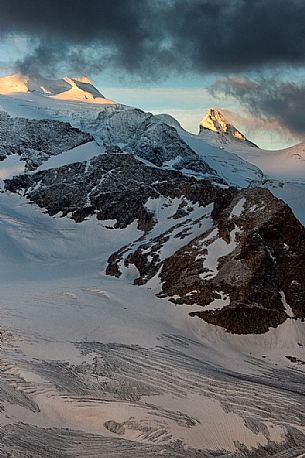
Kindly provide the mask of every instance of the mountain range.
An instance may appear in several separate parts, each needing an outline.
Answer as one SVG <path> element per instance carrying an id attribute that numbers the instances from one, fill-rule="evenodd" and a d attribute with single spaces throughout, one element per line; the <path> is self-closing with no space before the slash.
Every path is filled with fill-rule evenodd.
<path id="1" fill-rule="evenodd" d="M 0 398 L 3 420 L 0 424 L 0 456 L 26 457 L 93 456 L 237 457 L 300 457 L 305 447 L 304 413 L 305 223 L 305 148 L 303 144 L 281 151 L 263 151 L 225 119 L 220 110 L 211 108 L 200 123 L 198 135 L 189 133 L 169 114 L 156 115 L 106 99 L 86 77 L 55 79 L 18 75 L 0 78 L 0 264 L 2 283 L 2 394 Z"/>

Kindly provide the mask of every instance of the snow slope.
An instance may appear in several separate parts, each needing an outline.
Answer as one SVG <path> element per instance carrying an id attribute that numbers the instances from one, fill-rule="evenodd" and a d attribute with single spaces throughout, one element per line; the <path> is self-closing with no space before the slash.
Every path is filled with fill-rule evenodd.
<path id="1" fill-rule="evenodd" d="M 271 180 L 271 181 L 266 183 L 265 185 L 275 196 L 284 201 L 288 204 L 293 211 L 296 216 L 305 227 L 305 182 L 296 182 Z"/>
<path id="2" fill-rule="evenodd" d="M 230 151 L 234 150 L 241 157 L 245 160 L 259 167 L 269 177 L 287 181 L 305 181 L 305 144 L 300 144 L 283 150 L 273 151 L 263 150 L 259 148 L 250 148 L 245 145 L 241 147 L 237 148 L 231 145 L 226 148 Z"/>
<path id="3" fill-rule="evenodd" d="M 300 144 L 283 150 L 273 151 L 263 150 L 259 148 L 252 148 L 245 145 L 237 147 L 230 145 L 225 146 L 228 152 L 234 152 L 242 159 L 260 168 L 266 177 L 263 181 L 263 185 L 269 189 L 275 196 L 284 200 L 292 209 L 299 220 L 305 225 L 305 207 L 304 203 L 305 189 L 305 149 L 303 144 Z"/>
<path id="4" fill-rule="evenodd" d="M 249 186 L 251 183 L 256 182 L 260 183 L 264 176 L 259 168 L 251 164 L 236 154 L 234 148 L 229 152 L 219 145 L 214 145 L 207 142 L 205 137 L 188 133 L 184 131 L 180 131 L 179 134 L 187 144 L 221 176 L 229 184 L 234 186 L 245 187 Z"/>
<path id="5" fill-rule="evenodd" d="M 57 168 L 78 162 L 88 161 L 94 157 L 104 153 L 104 148 L 100 146 L 94 141 L 92 141 L 76 147 L 70 150 L 62 152 L 62 153 L 56 156 L 52 156 L 36 169 L 36 171 L 47 170 L 53 168 Z"/>

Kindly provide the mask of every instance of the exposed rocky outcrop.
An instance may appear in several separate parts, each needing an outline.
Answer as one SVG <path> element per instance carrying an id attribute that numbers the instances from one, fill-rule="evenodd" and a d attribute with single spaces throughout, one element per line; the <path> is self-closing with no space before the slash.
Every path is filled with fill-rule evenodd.
<path id="1" fill-rule="evenodd" d="M 6 113 L 0 111 L 0 161 L 12 154 L 18 154 L 21 160 L 25 161 L 27 170 L 34 170 L 52 155 L 56 155 L 62 152 L 93 140 L 91 135 L 83 132 L 67 123 L 51 120 L 31 120 L 23 118 L 13 118 Z"/>
<path id="2" fill-rule="evenodd" d="M 172 198 L 183 196 L 204 206 L 212 202 L 219 196 L 220 197 L 228 192 L 213 185 L 207 180 L 197 180 L 192 177 L 188 177 L 177 171 L 167 171 L 154 167 L 147 166 L 133 156 L 124 153 L 118 148 L 108 147 L 108 153 L 95 157 L 88 163 L 75 163 L 56 169 L 52 169 L 31 174 L 20 175 L 5 181 L 5 189 L 8 191 L 21 193 L 40 206 L 46 209 L 51 216 L 61 212 L 64 216 L 70 213 L 77 223 L 82 221 L 89 215 L 95 214 L 100 219 L 117 219 L 116 227 L 125 227 L 137 218 L 139 228 L 148 231 L 155 223 L 154 214 L 145 208 L 145 204 L 149 198 L 153 199 L 163 195 Z"/>
<path id="3" fill-rule="evenodd" d="M 179 170 L 183 168 L 192 170 L 206 176 L 220 181 L 219 177 L 216 172 L 185 143 L 177 132 L 176 127 L 180 126 L 177 122 L 175 127 L 161 116 L 155 116 L 150 113 L 146 113 L 139 109 L 113 106 L 108 106 L 103 109 L 94 121 L 83 122 L 82 127 L 87 131 L 92 133 L 99 141 L 106 145 L 120 145 L 124 151 L 137 156 L 159 167 L 163 166 L 170 161 L 172 168 Z"/>
<path id="4" fill-rule="evenodd" d="M 296 220 L 289 207 L 264 190 L 256 188 L 242 191 L 235 198 L 230 205 L 217 215 L 213 230 L 198 237 L 165 261 L 161 272 L 162 288 L 165 295 L 179 297 L 175 301 L 179 303 L 196 304 L 207 307 L 192 313 L 211 323 L 225 327 L 228 331 L 241 334 L 266 332 L 271 326 L 276 326 L 284 321 L 288 317 L 305 318 L 305 231 L 302 225 Z M 234 215 L 234 204 L 237 209 Z M 218 252 L 216 259 L 213 253 Z"/>

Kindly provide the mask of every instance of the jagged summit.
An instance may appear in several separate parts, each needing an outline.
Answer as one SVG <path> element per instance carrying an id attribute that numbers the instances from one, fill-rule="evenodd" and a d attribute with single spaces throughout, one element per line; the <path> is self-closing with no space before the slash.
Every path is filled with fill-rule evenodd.
<path id="1" fill-rule="evenodd" d="M 89 103 L 112 104 L 111 100 L 105 98 L 86 76 L 74 77 L 73 78 L 67 76 L 61 79 L 47 79 L 39 75 L 25 75 L 18 73 L 16 74 L 0 78 L 0 94 L 5 95 L 9 95 L 17 93 L 37 93 L 52 98 L 61 100 L 86 102 Z"/>
<path id="2" fill-rule="evenodd" d="M 237 129 L 233 125 L 228 122 L 220 110 L 211 108 L 202 120 L 199 127 L 199 134 L 202 134 L 205 130 L 209 130 L 221 135 L 223 143 L 226 143 L 231 140 L 245 142 L 250 145 L 257 146 L 251 142 Z"/>

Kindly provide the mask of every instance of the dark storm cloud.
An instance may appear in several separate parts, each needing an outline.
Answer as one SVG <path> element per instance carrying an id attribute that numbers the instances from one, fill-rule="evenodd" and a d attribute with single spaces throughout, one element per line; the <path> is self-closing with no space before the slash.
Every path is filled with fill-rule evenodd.
<path id="1" fill-rule="evenodd" d="M 230 96 L 236 99 L 251 112 L 253 116 L 276 121 L 277 125 L 288 129 L 291 133 L 299 138 L 305 139 L 305 84 L 300 83 L 280 82 L 273 79 L 259 78 L 252 80 L 245 78 L 232 77 L 217 81 L 212 87 L 212 91 L 215 96 L 223 95 Z"/>
<path id="2" fill-rule="evenodd" d="M 32 49 L 19 66 L 23 71 L 35 71 L 36 67 L 43 69 L 56 68 L 62 64 L 77 70 L 90 64 L 93 70 L 101 71 L 104 65 L 114 66 L 128 72 L 148 77 L 166 73 L 171 70 L 201 72 L 206 71 L 233 72 L 290 64 L 299 65 L 305 62 L 305 33 L 304 29 L 305 7 L 305 0 L 108 0 L 0 0 L 0 34 L 4 36 L 11 33 L 24 34 L 31 39 Z"/>

